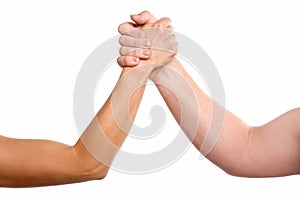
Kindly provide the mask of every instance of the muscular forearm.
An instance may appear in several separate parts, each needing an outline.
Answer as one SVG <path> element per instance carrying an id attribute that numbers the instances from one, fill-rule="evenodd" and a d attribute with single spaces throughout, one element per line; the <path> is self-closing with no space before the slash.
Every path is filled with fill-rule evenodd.
<path id="1" fill-rule="evenodd" d="M 283 126 L 284 122 L 281 118 L 267 125 L 260 127 L 250 127 L 240 119 L 230 112 L 226 110 L 215 102 L 201 90 L 188 74 L 183 68 L 178 60 L 174 60 L 170 65 L 160 72 L 156 78 L 157 86 L 160 92 L 174 116 L 186 134 L 192 141 L 196 148 L 202 152 L 211 161 L 230 174 L 240 176 L 253 176 L 257 177 L 268 176 L 278 176 L 299 173 L 300 167 L 300 157 L 299 138 L 300 128 L 290 131 L 289 125 Z M 177 71 L 189 85 L 189 87 L 184 86 L 186 83 L 176 80 L 175 73 L 171 71 Z M 182 114 L 182 107 L 180 110 L 180 105 L 186 105 L 184 108 L 186 113 L 189 113 L 190 117 L 188 120 L 184 120 Z M 187 98 L 182 98 L 178 102 L 178 96 L 187 96 Z M 164 87 L 175 88 L 172 92 Z M 286 145 L 279 143 L 285 139 L 289 141 L 284 141 Z M 191 86 L 193 92 L 187 92 Z M 195 132 L 195 123 L 199 124 Z M 196 99 L 196 104 L 191 103 Z M 279 123 L 282 128 L 278 129 Z M 299 137 L 295 137 L 296 133 Z"/>

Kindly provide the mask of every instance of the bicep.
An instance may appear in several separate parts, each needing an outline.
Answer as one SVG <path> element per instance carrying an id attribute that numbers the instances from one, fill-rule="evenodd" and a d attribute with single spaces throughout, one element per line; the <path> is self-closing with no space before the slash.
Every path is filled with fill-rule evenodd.
<path id="1" fill-rule="evenodd" d="M 298 108 L 290 111 L 284 114 L 264 125 L 259 127 L 255 127 L 253 132 L 251 134 L 251 143 L 250 147 L 251 157 L 252 162 L 259 161 L 260 165 L 265 168 L 266 173 L 271 176 L 279 176 L 295 174 L 300 174 L 300 109 Z"/>
<path id="2" fill-rule="evenodd" d="M 44 140 L 28 140 L 7 138 L 0 135 L 0 186 L 21 187 L 46 185 L 59 183 L 64 181 L 68 178 L 73 178 L 68 176 L 68 169 L 74 162 L 74 157 L 69 146 L 57 142 Z"/>

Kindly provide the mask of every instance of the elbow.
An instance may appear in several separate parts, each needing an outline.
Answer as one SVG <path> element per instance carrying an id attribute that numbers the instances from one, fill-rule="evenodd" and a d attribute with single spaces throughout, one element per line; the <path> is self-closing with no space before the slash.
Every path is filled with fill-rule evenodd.
<path id="1" fill-rule="evenodd" d="M 249 159 L 242 159 L 238 161 L 230 164 L 225 167 L 222 168 L 223 171 L 227 174 L 231 176 L 245 178 L 255 178 L 264 176 L 265 173 L 264 172 L 265 170 L 260 168 L 258 163 L 251 162 L 251 160 Z"/>
<path id="2" fill-rule="evenodd" d="M 104 179 L 107 175 L 109 170 L 109 166 L 108 166 L 100 161 L 94 158 L 88 158 L 90 159 L 86 159 L 84 163 L 86 164 L 81 168 L 81 174 L 85 174 L 88 178 L 88 180 L 100 180 Z"/>
<path id="3" fill-rule="evenodd" d="M 107 175 L 109 170 L 109 167 L 101 163 L 96 167 L 94 168 L 96 169 L 91 170 L 91 175 L 92 179 L 96 180 L 100 180 L 104 179 Z"/>
<path id="4" fill-rule="evenodd" d="M 107 175 L 109 170 L 109 167 L 105 165 L 98 161 L 95 161 L 91 163 L 83 162 L 81 162 L 86 164 L 80 166 L 76 173 L 79 178 L 80 181 L 78 182 L 87 181 L 100 180 L 104 179 Z"/>
<path id="5" fill-rule="evenodd" d="M 255 173 L 251 173 L 251 170 L 246 170 L 248 169 L 239 170 L 232 169 L 228 170 L 224 170 L 225 173 L 229 175 L 234 177 L 247 178 L 253 178 L 257 177 Z"/>
<path id="6" fill-rule="evenodd" d="M 72 147 L 72 150 L 75 162 L 73 166 L 75 167 L 75 171 L 74 173 L 78 175 L 81 179 L 85 181 L 96 180 L 100 180 L 104 179 L 107 175 L 110 167 L 100 161 L 92 155 L 84 148 Z"/>
<path id="7" fill-rule="evenodd" d="M 233 160 L 230 161 L 232 162 L 227 162 L 227 164 L 223 165 L 222 170 L 227 174 L 231 176 L 237 177 L 248 178 L 252 178 L 261 177 L 262 174 L 265 168 L 261 167 L 261 164 L 254 160 L 249 157 L 249 155 L 248 151 L 241 151 L 241 152 L 238 157 Z"/>
<path id="8" fill-rule="evenodd" d="M 246 178 L 262 178 L 275 177 L 282 176 L 291 175 L 293 174 L 285 173 L 272 172 L 272 170 L 259 169 L 245 168 L 247 169 L 239 170 L 224 170 L 227 174 L 235 177 Z"/>

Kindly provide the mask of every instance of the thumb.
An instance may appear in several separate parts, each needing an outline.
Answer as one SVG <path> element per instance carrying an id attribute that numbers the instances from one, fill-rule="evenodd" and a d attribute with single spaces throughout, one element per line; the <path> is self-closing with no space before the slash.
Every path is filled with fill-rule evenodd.
<path id="1" fill-rule="evenodd" d="M 144 11 L 139 14 L 133 15 L 131 15 L 131 19 L 138 25 L 143 25 L 156 22 L 157 21 L 155 17 L 148 11 Z"/>

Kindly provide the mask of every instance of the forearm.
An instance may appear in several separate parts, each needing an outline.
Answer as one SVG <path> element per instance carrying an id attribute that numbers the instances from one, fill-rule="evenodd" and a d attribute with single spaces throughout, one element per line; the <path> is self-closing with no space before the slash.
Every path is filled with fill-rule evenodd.
<path id="1" fill-rule="evenodd" d="M 213 100 L 201 90 L 181 65 L 181 63 L 175 58 L 171 63 L 160 70 L 154 81 L 156 84 L 158 89 L 165 101 L 176 120 L 188 137 L 196 147 L 199 150 L 206 156 L 209 152 L 204 147 L 204 140 L 207 140 L 208 135 L 212 135 L 212 131 L 216 132 L 221 131 L 225 128 L 225 120 L 234 122 L 241 127 L 245 127 L 245 133 L 249 127 Z M 214 129 L 212 125 L 218 126 L 219 129 Z M 188 120 L 184 119 L 188 116 Z M 240 124 L 235 122 L 240 121 Z M 214 122 L 214 124 L 210 123 Z"/>
<path id="2" fill-rule="evenodd" d="M 119 148 L 123 143 L 132 124 L 142 97 L 147 79 L 150 73 L 150 69 L 134 68 L 130 69 L 124 68 L 118 82 L 111 95 L 78 141 L 74 146 L 70 146 L 57 142 L 45 140 L 31 140 L 15 139 L 0 137 L 0 186 L 5 187 L 31 187 L 62 184 L 87 181 L 104 178 L 113 159 Z M 130 100 L 126 101 L 124 97 L 130 95 Z M 132 116 L 129 119 L 128 115 Z"/>
<path id="3" fill-rule="evenodd" d="M 291 132 L 290 134 L 288 126 L 285 130 L 272 129 L 269 127 L 275 127 L 274 122 L 267 126 L 259 127 L 250 127 L 240 119 L 230 112 L 226 110 L 215 102 L 201 90 L 176 59 L 170 65 L 168 70 L 162 70 L 156 78 L 158 82 L 163 82 L 174 88 L 183 88 L 181 82 L 172 80 L 174 78 L 170 70 L 174 70 L 180 74 L 189 84 L 193 90 L 193 94 L 197 100 L 196 105 L 189 102 L 191 97 L 181 99 L 180 103 L 174 97 L 186 92 L 181 89 L 176 89 L 171 93 L 165 86 L 157 85 L 160 92 L 177 121 L 181 126 L 183 130 L 192 141 L 195 147 L 214 163 L 228 173 L 239 176 L 273 176 L 293 174 L 299 172 L 300 165 L 299 160 L 300 156 L 299 139 L 289 140 L 283 151 L 288 151 L 288 155 L 281 154 L 277 147 L 273 137 L 276 137 L 279 142 L 282 133 L 287 134 L 286 138 L 293 137 Z M 199 113 L 197 120 L 198 124 L 196 135 L 194 135 L 194 131 L 185 127 L 195 126 L 193 120 L 186 120 L 184 126 L 182 126 L 180 104 L 185 104 L 189 105 L 185 107 L 193 116 L 197 116 L 195 112 Z M 264 138 L 259 132 L 263 132 L 269 136 Z M 282 169 L 284 165 L 289 165 L 289 169 Z M 273 166 L 277 162 L 277 168 Z M 277 155 L 277 160 L 275 159 L 274 155 Z M 289 145 L 293 145 L 292 149 Z M 298 134 L 300 131 L 298 128 Z"/>
<path id="4" fill-rule="evenodd" d="M 126 138 L 132 125 L 142 98 L 147 80 L 151 71 L 151 69 L 145 66 L 139 67 L 133 68 L 124 68 L 119 80 L 110 96 L 96 116 L 84 132 L 75 147 L 75 149 L 81 151 L 82 148 L 86 149 L 103 168 L 106 174 L 113 159 Z"/>
<path id="5" fill-rule="evenodd" d="M 278 176 L 299 173 L 300 161 L 299 135 L 300 131 L 299 122 L 294 118 L 299 118 L 300 112 L 292 111 L 265 125 L 260 127 L 250 127 L 236 116 L 214 101 L 201 90 L 183 68 L 177 59 L 173 59 L 168 65 L 152 73 L 150 78 L 155 82 L 166 103 L 180 126 L 194 145 L 201 153 L 228 173 L 239 176 Z M 139 42 L 138 36 L 128 33 L 128 31 L 137 31 L 139 27 L 135 27 L 127 23 L 122 28 L 121 32 L 126 38 L 131 37 L 131 42 L 121 42 L 123 49 L 135 47 L 135 52 L 144 47 Z M 148 26 L 156 20 L 149 12 L 144 12 L 138 15 L 134 15 L 132 18 L 137 25 Z M 151 57 L 148 59 L 154 63 L 163 63 L 158 61 L 163 57 L 158 50 L 156 56 L 151 48 Z M 140 58 L 146 58 L 137 53 L 123 53 L 123 56 L 134 56 Z M 135 62 L 123 62 L 122 66 L 135 66 Z M 162 21 L 157 21 L 155 26 L 167 28 Z M 164 49 L 165 40 L 160 40 L 158 47 Z M 285 145 L 280 143 L 284 140 Z"/>

